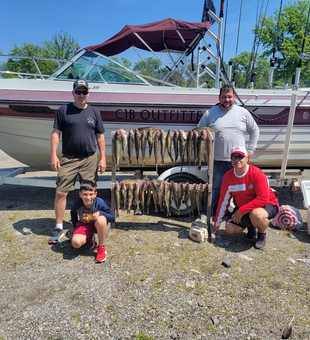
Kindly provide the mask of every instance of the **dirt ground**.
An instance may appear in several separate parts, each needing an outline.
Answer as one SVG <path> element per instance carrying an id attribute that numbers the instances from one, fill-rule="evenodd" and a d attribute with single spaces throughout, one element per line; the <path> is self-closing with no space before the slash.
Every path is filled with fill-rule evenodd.
<path id="1" fill-rule="evenodd" d="M 1 212 L 0 239 L 0 339 L 137 339 L 141 340 L 160 339 L 247 339 L 252 340 L 281 339 L 283 331 L 294 315 L 292 339 L 310 339 L 310 289 L 309 280 L 310 258 L 310 237 L 307 231 L 307 212 L 303 206 L 303 197 L 301 192 L 291 196 L 289 188 L 275 188 L 281 204 L 289 204 L 299 209 L 304 221 L 301 231 L 289 232 L 269 226 L 267 233 L 267 248 L 263 251 L 256 250 L 244 234 L 228 236 L 221 225 L 215 243 L 196 243 L 188 238 L 188 231 L 193 219 L 186 217 L 167 218 L 163 214 L 146 216 L 127 215 L 124 211 L 107 237 L 107 262 L 100 264 L 94 264 L 95 253 L 85 249 L 74 250 L 65 236 L 60 243 L 52 246 L 48 245 L 48 240 L 54 228 L 54 189 L 5 184 L 0 186 L 0 208 Z M 0 151 L 0 170 L 20 165 Z M 66 231 L 70 226 L 69 207 L 78 194 L 76 190 L 69 194 L 64 226 Z M 111 205 L 111 190 L 99 190 L 98 195 Z M 310 171 L 304 171 L 297 180 L 310 180 Z M 54 178 L 56 174 L 43 172 L 37 176 Z"/>

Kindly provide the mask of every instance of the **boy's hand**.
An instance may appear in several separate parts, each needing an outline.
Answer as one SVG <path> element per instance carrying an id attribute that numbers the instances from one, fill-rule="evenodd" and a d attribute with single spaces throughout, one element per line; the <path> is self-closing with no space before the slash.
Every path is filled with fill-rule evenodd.
<path id="1" fill-rule="evenodd" d="M 92 214 L 92 220 L 95 221 L 99 216 L 99 211 L 98 211 Z"/>

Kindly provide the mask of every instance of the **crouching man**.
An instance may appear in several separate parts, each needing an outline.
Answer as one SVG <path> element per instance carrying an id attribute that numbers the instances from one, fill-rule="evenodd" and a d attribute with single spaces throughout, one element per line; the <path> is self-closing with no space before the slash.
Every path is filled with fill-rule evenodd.
<path id="1" fill-rule="evenodd" d="M 81 183 L 79 193 L 80 198 L 75 200 L 71 208 L 71 218 L 74 229 L 71 239 L 72 246 L 75 248 L 79 248 L 84 245 L 88 249 L 93 249 L 97 253 L 96 262 L 102 262 L 106 260 L 105 242 L 108 234 L 108 222 L 115 222 L 115 216 L 113 212 L 101 198 L 96 197 L 97 193 L 96 186 L 93 182 L 87 181 Z M 98 236 L 98 246 L 95 250 L 95 243 L 94 236 L 95 232 Z"/>
<path id="2" fill-rule="evenodd" d="M 226 231 L 230 234 L 241 233 L 246 227 L 248 230 L 248 238 L 256 238 L 256 233 L 258 236 L 255 245 L 256 249 L 264 249 L 266 246 L 266 230 L 269 224 L 269 220 L 276 216 L 278 212 L 279 206 L 278 200 L 269 186 L 268 180 L 265 174 L 258 168 L 252 165 L 248 164 L 247 152 L 245 148 L 237 146 L 231 150 L 231 161 L 233 168 L 224 175 L 220 193 L 220 197 L 214 225 L 212 231 L 217 232 L 223 219 L 227 215 L 228 219 L 225 226 Z M 236 204 L 235 208 L 231 215 L 227 212 L 232 196 Z"/>

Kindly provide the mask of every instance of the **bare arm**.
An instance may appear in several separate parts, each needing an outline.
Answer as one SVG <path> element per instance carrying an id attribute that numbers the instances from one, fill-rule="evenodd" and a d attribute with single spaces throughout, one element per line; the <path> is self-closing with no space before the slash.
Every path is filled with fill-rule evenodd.
<path id="1" fill-rule="evenodd" d="M 101 173 L 105 172 L 106 168 L 106 153 L 105 138 L 103 134 L 96 134 L 97 142 L 100 153 L 100 160 L 98 166 L 98 171 Z"/>
<path id="2" fill-rule="evenodd" d="M 51 166 L 54 171 L 58 171 L 58 170 L 60 167 L 60 162 L 57 155 L 57 149 L 59 144 L 61 131 L 54 128 L 53 129 L 51 137 Z"/>

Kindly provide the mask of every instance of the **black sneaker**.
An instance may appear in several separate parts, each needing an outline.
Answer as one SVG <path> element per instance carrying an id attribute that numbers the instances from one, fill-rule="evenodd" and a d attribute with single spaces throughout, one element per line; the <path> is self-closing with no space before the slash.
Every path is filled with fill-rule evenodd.
<path id="1" fill-rule="evenodd" d="M 63 229 L 55 228 L 55 229 L 53 233 L 48 242 L 50 244 L 55 244 L 59 243 L 59 242 L 61 238 L 64 234 L 63 233 Z"/>
<path id="2" fill-rule="evenodd" d="M 73 228 L 72 228 L 68 230 L 65 234 L 66 237 L 70 239 L 72 238 L 73 233 L 75 229 Z"/>
<path id="3" fill-rule="evenodd" d="M 250 225 L 246 228 L 248 229 L 247 236 L 247 238 L 252 239 L 256 239 L 257 237 L 257 230 L 254 226 Z"/>
<path id="4" fill-rule="evenodd" d="M 256 243 L 255 244 L 255 248 L 262 250 L 265 248 L 266 248 L 266 233 L 258 233 L 258 239 Z"/>

